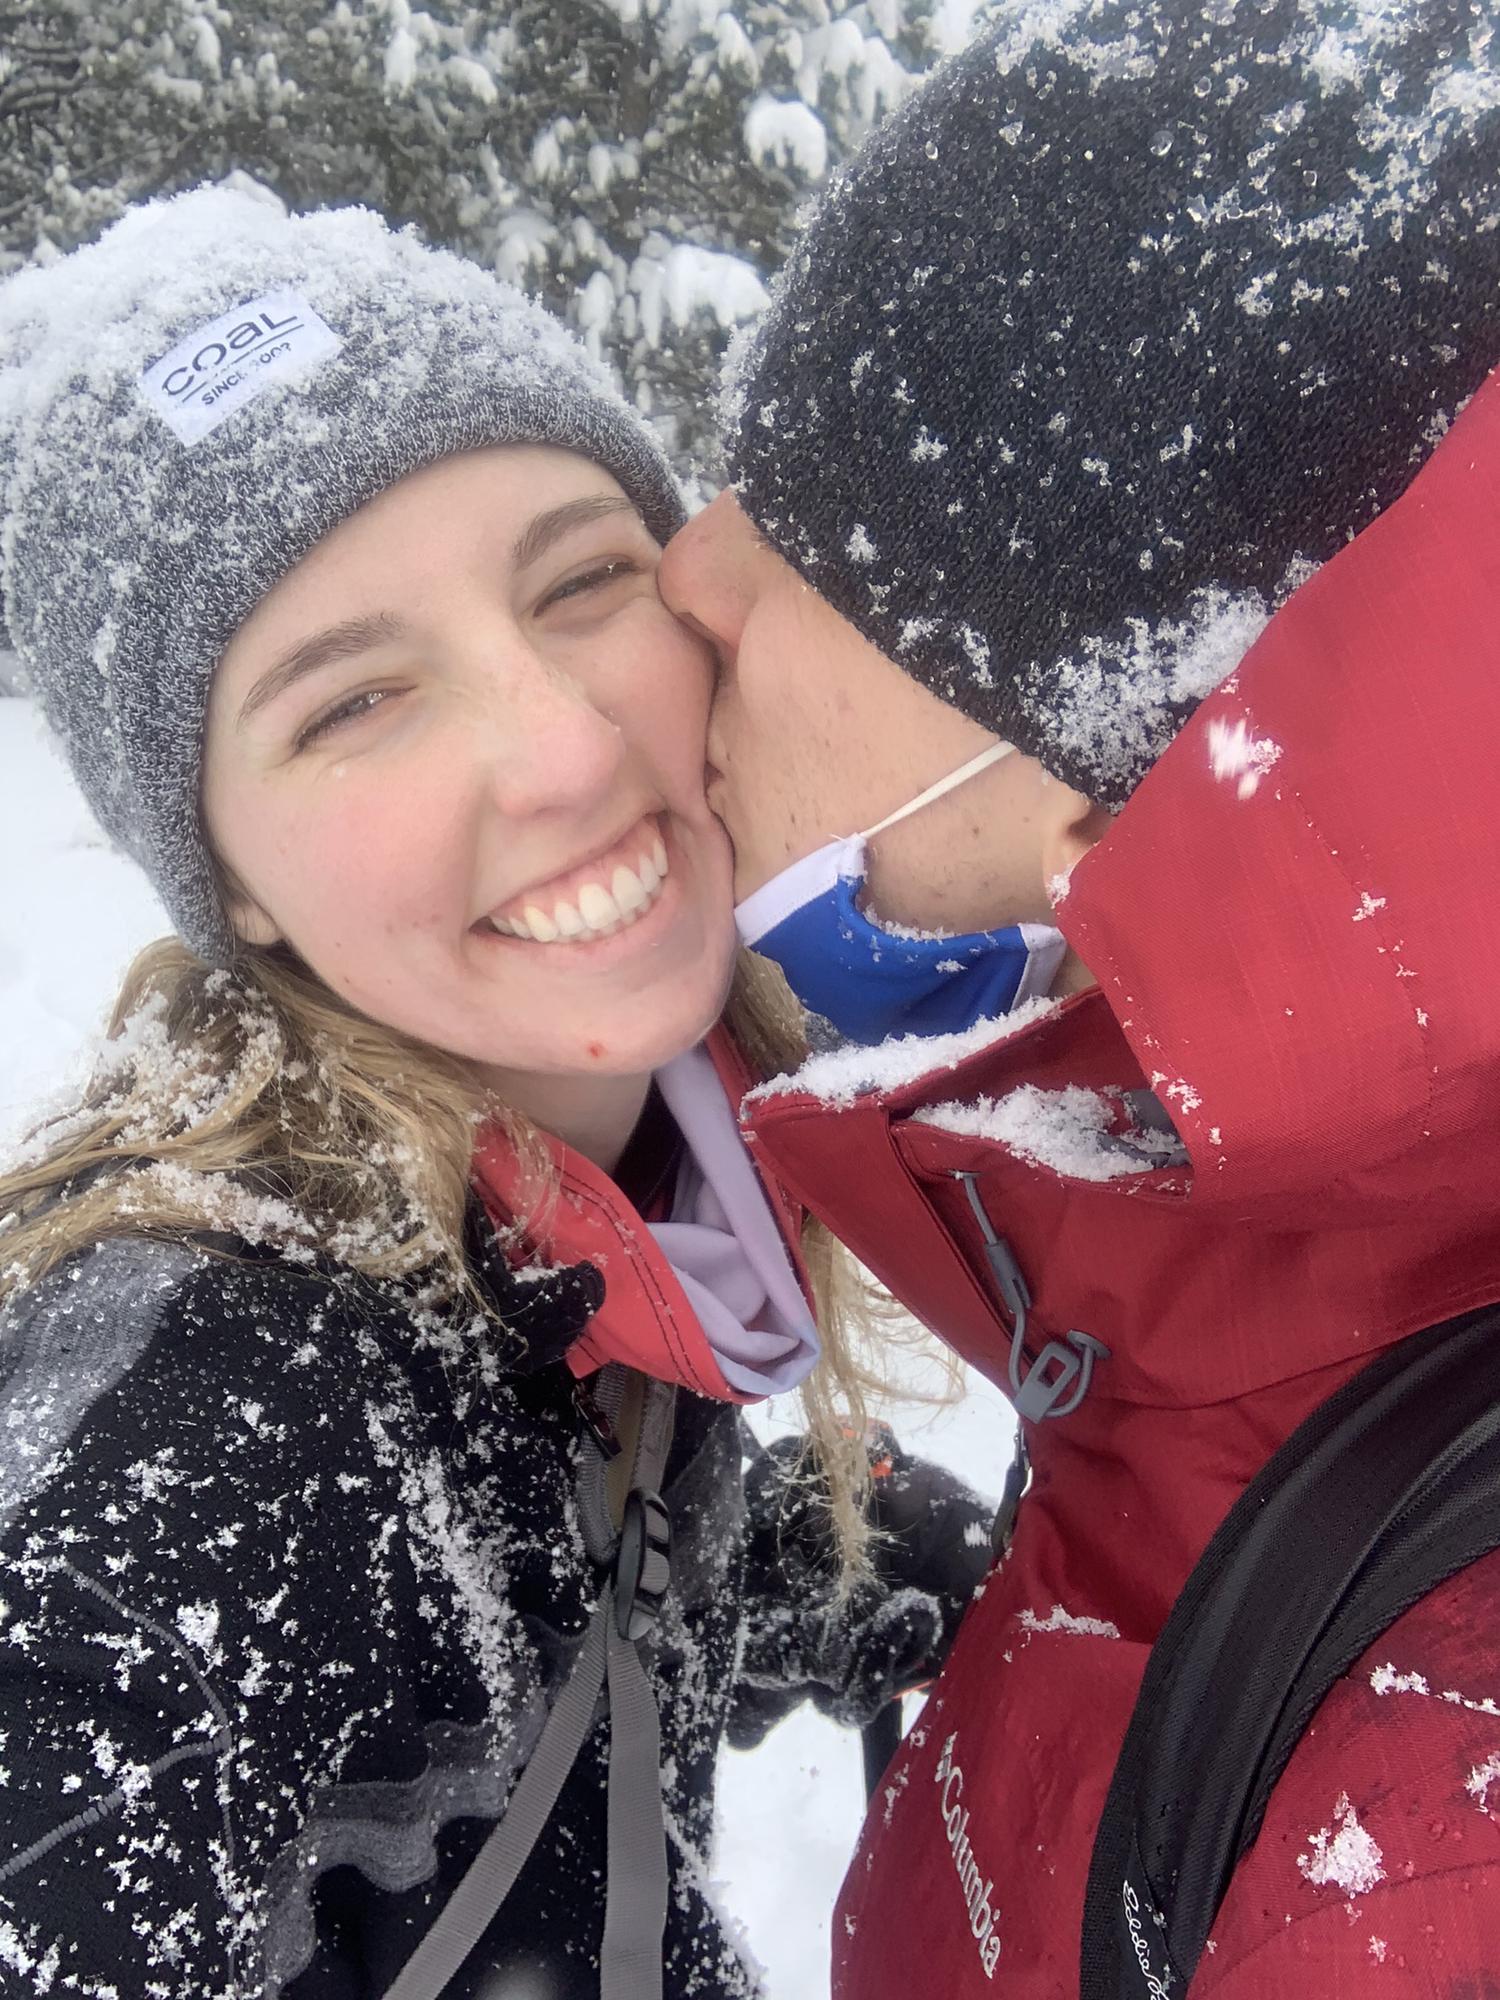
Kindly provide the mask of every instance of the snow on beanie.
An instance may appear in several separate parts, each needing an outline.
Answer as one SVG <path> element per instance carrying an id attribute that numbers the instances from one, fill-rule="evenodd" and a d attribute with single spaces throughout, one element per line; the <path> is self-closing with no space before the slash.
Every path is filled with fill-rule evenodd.
<path id="1" fill-rule="evenodd" d="M 817 591 L 914 678 L 1099 802 L 1120 805 L 1203 696 L 1238 662 L 1280 600 L 1396 497 L 1500 355 L 1500 33 L 1490 5 L 1438 0 L 1416 7 L 1267 0 L 1055 0 L 1012 9 L 917 92 L 828 189 L 780 279 L 769 311 L 731 361 L 723 404 L 727 465 L 744 510 Z"/>
<path id="2" fill-rule="evenodd" d="M 574 339 L 519 291 L 356 208 L 289 217 L 268 197 L 216 187 L 135 208 L 95 243 L 0 286 L 0 605 L 31 685 L 104 829 L 145 868 L 184 939 L 211 964 L 234 952 L 198 815 L 199 771 L 208 684 L 222 649 L 260 597 L 333 527 L 402 476 L 457 451 L 520 441 L 574 449 L 607 468 L 663 540 L 683 518 L 678 491 L 658 445 Z"/>

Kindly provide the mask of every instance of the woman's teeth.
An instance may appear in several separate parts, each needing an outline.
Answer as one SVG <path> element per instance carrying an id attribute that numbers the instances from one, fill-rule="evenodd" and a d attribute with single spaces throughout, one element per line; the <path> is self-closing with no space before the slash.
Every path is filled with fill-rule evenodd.
<path id="1" fill-rule="evenodd" d="M 607 883 L 601 879 L 585 879 L 577 888 L 574 900 L 556 900 L 546 909 L 538 902 L 526 903 L 520 916 L 488 919 L 496 933 L 544 943 L 584 941 L 603 936 L 634 922 L 657 901 L 668 873 L 669 861 L 666 845 L 658 834 L 632 867 L 616 865 Z"/>

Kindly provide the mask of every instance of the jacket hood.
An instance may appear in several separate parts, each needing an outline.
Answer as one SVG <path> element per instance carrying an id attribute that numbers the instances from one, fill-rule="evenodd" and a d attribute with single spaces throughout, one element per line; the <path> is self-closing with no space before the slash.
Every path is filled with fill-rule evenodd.
<path id="1" fill-rule="evenodd" d="M 1072 872 L 1055 919 L 1095 977 L 1146 1078 L 1168 1108 L 1192 1159 L 1191 1199 L 1289 1223 L 1359 1221 L 1430 1202 L 1490 1214 L 1500 1147 L 1494 1103 L 1500 1075 L 1500 930 L 1489 913 L 1500 882 L 1500 824 L 1494 783 L 1500 735 L 1500 379 L 1491 376 L 1397 502 L 1293 594 L 1243 660 L 1171 744 L 1104 839 Z"/>

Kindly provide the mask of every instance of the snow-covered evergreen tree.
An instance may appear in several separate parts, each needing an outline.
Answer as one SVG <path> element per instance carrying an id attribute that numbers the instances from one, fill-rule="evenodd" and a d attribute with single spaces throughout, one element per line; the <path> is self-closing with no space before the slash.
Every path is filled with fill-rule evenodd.
<path id="1" fill-rule="evenodd" d="M 72 246 L 139 197 L 234 173 L 249 175 L 295 206 L 362 200 L 540 292 L 609 357 L 686 466 L 709 444 L 709 389 L 727 333 L 758 309 L 800 203 L 973 19 L 974 0 L 526 0 L 485 8 L 454 0 L 234 0 L 32 0 L 0 11 L 0 266 Z"/>

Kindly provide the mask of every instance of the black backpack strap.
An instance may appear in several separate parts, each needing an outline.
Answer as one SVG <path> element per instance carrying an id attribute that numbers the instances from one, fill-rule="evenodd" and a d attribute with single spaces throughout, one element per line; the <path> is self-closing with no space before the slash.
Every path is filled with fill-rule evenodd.
<path id="1" fill-rule="evenodd" d="M 1189 1984 L 1235 1867 L 1257 1836 L 1272 1789 L 1323 1695 L 1390 1623 L 1449 1576 L 1500 1546 L 1500 1307 L 1487 1307 L 1406 1338 L 1387 1350 L 1311 1415 L 1272 1458 L 1232 1508 L 1183 1588 L 1151 1654 L 1098 1829 L 1086 1893 L 1079 2000 L 1164 2000 Z"/>

